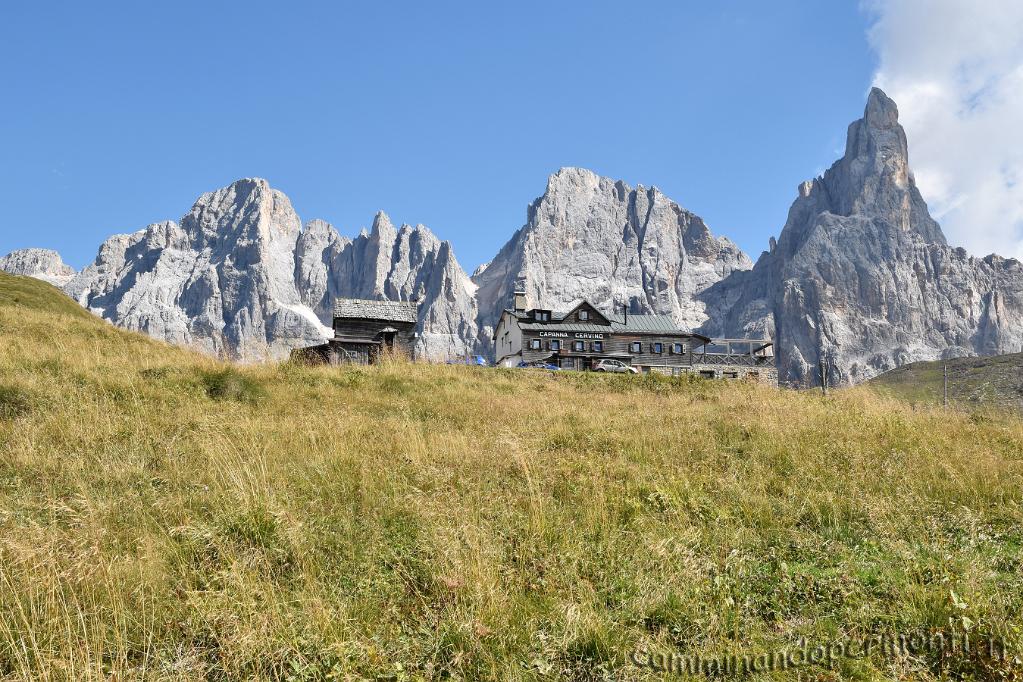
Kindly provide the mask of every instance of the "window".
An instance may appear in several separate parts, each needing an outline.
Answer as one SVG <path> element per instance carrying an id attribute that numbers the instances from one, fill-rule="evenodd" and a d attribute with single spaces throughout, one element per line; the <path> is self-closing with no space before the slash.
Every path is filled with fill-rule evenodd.
<path id="1" fill-rule="evenodd" d="M 549 349 L 553 351 L 559 351 L 560 349 L 560 341 L 556 340 L 552 340 L 549 344 Z"/>
<path id="2" fill-rule="evenodd" d="M 592 350 L 595 352 L 603 352 L 603 345 L 602 341 L 594 341 L 591 345 Z"/>
<path id="3" fill-rule="evenodd" d="M 685 345 L 680 343 L 674 343 L 672 347 L 672 352 L 675 354 L 683 354 L 686 352 Z"/>
<path id="4" fill-rule="evenodd" d="M 583 341 L 573 341 L 573 350 L 581 352 L 585 350 L 585 345 Z"/>
<path id="5" fill-rule="evenodd" d="M 538 339 L 534 339 L 530 341 L 530 349 L 533 350 L 540 350 L 541 348 L 541 341 Z"/>
<path id="6" fill-rule="evenodd" d="M 657 354 L 661 354 L 663 351 L 663 344 L 660 342 L 656 342 L 652 344 L 652 349 L 653 353 Z"/>
<path id="7" fill-rule="evenodd" d="M 589 320 L 589 311 L 585 310 L 580 310 L 578 314 L 578 317 L 580 321 L 585 321 Z"/>
<path id="8" fill-rule="evenodd" d="M 641 343 L 639 342 L 632 342 L 630 345 L 631 352 L 634 353 L 641 353 Z"/>

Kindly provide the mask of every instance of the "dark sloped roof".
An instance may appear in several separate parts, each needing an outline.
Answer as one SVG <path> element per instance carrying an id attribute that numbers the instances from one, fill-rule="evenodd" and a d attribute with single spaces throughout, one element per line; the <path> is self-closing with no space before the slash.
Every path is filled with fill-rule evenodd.
<path id="1" fill-rule="evenodd" d="M 626 317 L 611 320 L 612 330 L 616 332 L 642 332 L 689 333 L 679 328 L 670 315 L 646 314 L 630 314 Z"/>
<path id="2" fill-rule="evenodd" d="M 571 332 L 596 332 L 631 333 L 686 335 L 709 342 L 710 338 L 698 333 L 680 328 L 670 315 L 652 314 L 606 315 L 590 302 L 583 299 L 577 299 L 571 303 L 571 310 L 567 312 L 552 311 L 550 322 L 541 323 L 530 320 L 529 311 L 504 310 L 520 322 L 520 328 L 530 330 L 547 329 Z M 597 323 L 558 324 L 584 303 L 588 305 L 610 323 L 610 327 Z"/>
<path id="3" fill-rule="evenodd" d="M 503 311 L 519 319 L 528 319 L 529 316 L 527 312 L 523 311 L 519 311 L 507 308 Z"/>
<path id="4" fill-rule="evenodd" d="M 416 323 L 417 317 L 418 303 L 407 301 L 387 301 L 339 298 L 334 301 L 333 318 L 356 318 L 389 321 Z"/>
<path id="5" fill-rule="evenodd" d="M 675 335 L 686 335 L 709 343 L 710 338 L 700 333 L 680 328 L 670 315 L 645 314 L 639 315 L 629 314 L 626 320 L 612 320 L 612 329 L 617 333 L 661 333 Z"/>
<path id="6" fill-rule="evenodd" d="M 555 322 L 553 323 L 520 323 L 520 328 L 526 330 L 546 330 L 570 332 L 581 332 L 608 333 L 613 330 L 607 325 L 603 325 L 583 323 L 570 323 L 568 324 Z"/>
<path id="7" fill-rule="evenodd" d="M 606 322 L 610 322 L 610 318 L 608 317 L 595 306 L 585 299 L 578 299 L 577 302 L 574 302 L 570 310 L 562 315 L 560 319 L 564 319 L 584 306 L 585 306 L 591 310 L 598 316 Z"/>
<path id="8" fill-rule="evenodd" d="M 670 315 L 646 314 L 630 314 L 626 317 L 610 318 L 610 325 L 587 323 L 577 323 L 565 324 L 559 322 L 567 315 L 563 313 L 553 313 L 551 322 L 546 323 L 534 322 L 529 318 L 528 314 L 506 309 L 508 313 L 520 320 L 520 328 L 527 330 L 546 330 L 570 332 L 636 333 L 682 335 L 687 335 L 706 340 L 710 339 L 697 333 L 680 328 Z"/>

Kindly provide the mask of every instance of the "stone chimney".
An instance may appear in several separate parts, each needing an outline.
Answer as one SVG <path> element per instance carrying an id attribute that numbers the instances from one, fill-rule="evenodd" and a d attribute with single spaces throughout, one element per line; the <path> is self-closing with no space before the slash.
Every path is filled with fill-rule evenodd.
<path id="1" fill-rule="evenodd" d="M 514 310 L 517 312 L 523 312 L 526 310 L 527 302 L 525 290 L 516 290 L 514 293 Z"/>

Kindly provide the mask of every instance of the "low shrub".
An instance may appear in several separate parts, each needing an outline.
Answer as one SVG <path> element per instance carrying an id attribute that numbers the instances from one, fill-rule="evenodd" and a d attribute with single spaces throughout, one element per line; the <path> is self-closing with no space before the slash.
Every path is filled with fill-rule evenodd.
<path id="1" fill-rule="evenodd" d="M 222 369 L 202 372 L 201 378 L 202 384 L 208 397 L 215 400 L 229 400 L 254 404 L 260 402 L 266 395 L 266 390 L 259 382 L 242 372 L 232 367 L 227 367 Z"/>
<path id="2" fill-rule="evenodd" d="M 26 391 L 15 386 L 0 385 L 0 419 L 12 419 L 26 415 L 30 413 L 32 408 L 32 396 Z"/>

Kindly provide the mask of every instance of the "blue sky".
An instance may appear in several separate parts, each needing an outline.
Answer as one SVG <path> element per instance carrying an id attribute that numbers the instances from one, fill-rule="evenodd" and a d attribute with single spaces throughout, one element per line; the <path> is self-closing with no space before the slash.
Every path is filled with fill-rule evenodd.
<path id="1" fill-rule="evenodd" d="M 543 192 L 547 176 L 561 166 L 581 166 L 633 184 L 653 185 L 706 219 L 715 233 L 730 236 L 755 258 L 782 226 L 799 182 L 821 172 L 839 155 L 847 124 L 860 115 L 877 63 L 867 39 L 868 19 L 857 2 L 748 2 L 714 3 L 649 2 L 535 3 L 8 3 L 0 30 L 3 95 L 0 164 L 0 254 L 29 245 L 56 248 L 76 268 L 90 262 L 104 237 L 184 215 L 198 195 L 246 176 L 263 176 L 289 196 L 302 219 L 323 218 L 351 236 L 382 208 L 397 222 L 424 223 L 453 246 L 466 271 L 489 259 L 524 221 L 526 204 Z"/>

